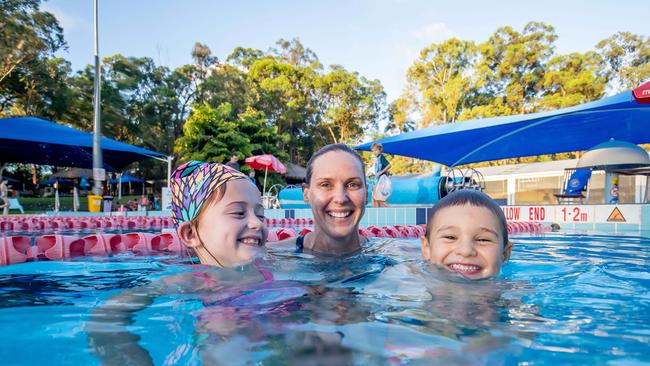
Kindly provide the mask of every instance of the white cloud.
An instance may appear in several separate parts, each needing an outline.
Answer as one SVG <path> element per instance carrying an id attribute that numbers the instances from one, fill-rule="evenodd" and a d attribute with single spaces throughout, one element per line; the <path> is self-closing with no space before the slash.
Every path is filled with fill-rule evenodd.
<path id="1" fill-rule="evenodd" d="M 419 29 L 413 30 L 409 32 L 411 36 L 417 39 L 424 40 L 430 43 L 437 43 L 456 36 L 455 32 L 454 32 L 444 23 L 431 23 L 424 26 Z"/>
<path id="2" fill-rule="evenodd" d="M 55 16 L 58 21 L 59 25 L 66 31 L 70 31 L 79 26 L 81 22 L 75 17 L 65 13 L 64 11 L 59 8 L 49 5 L 46 3 L 41 5 L 41 10 L 51 13 Z"/>

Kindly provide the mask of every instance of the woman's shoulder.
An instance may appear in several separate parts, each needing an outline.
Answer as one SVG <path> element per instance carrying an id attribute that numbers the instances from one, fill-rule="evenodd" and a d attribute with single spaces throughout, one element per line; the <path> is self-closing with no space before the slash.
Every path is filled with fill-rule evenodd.
<path id="1" fill-rule="evenodd" d="M 295 236 L 297 237 L 292 237 L 279 241 L 271 243 L 266 244 L 267 248 L 280 251 L 295 251 L 298 244 L 302 244 L 302 240 L 304 240 L 304 236 Z"/>

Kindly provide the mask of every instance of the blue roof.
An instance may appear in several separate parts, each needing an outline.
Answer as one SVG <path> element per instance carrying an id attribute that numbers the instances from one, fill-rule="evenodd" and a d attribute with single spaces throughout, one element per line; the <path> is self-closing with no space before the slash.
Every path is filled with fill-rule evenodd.
<path id="1" fill-rule="evenodd" d="M 607 98 L 568 108 L 547 112 L 472 120 L 437 126 L 385 138 L 358 146 L 357 149 L 369 151 L 373 142 L 382 142 L 384 152 L 388 153 L 437 162 L 449 166 L 485 161 L 545 154 L 585 150 L 612 138 L 637 144 L 650 142 L 650 104 L 640 104 L 633 98 L 631 90 Z"/>
<path id="2" fill-rule="evenodd" d="M 128 182 L 135 183 L 142 183 L 145 181 L 144 180 L 133 176 L 129 174 L 125 173 L 126 174 L 122 174 L 122 176 L 118 178 L 112 179 L 110 181 L 111 184 L 116 184 L 121 182 L 122 183 L 130 183 Z"/>
<path id="3" fill-rule="evenodd" d="M 93 134 L 34 117 L 21 117 L 19 118 L 0 118 L 0 158 L 3 162 L 18 163 L 16 162 L 71 167 L 93 168 L 92 150 L 93 142 Z M 104 168 L 110 171 L 120 171 L 133 162 L 152 157 L 164 158 L 163 154 L 103 137 L 101 141 L 103 156 Z"/>

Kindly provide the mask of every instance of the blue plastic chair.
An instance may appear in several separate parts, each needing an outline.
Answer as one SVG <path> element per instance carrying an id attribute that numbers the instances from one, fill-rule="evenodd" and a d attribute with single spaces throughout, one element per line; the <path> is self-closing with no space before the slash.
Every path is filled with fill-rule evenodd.
<path id="1" fill-rule="evenodd" d="M 591 169 L 578 169 L 573 172 L 566 183 L 565 183 L 563 192 L 559 194 L 554 194 L 560 204 L 567 203 L 577 200 L 582 203 L 585 197 L 584 193 L 587 189 L 587 185 L 592 173 Z"/>

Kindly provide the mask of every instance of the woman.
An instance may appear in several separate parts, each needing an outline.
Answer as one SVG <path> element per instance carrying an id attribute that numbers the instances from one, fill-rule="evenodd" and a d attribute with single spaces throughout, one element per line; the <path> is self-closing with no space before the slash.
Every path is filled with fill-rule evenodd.
<path id="1" fill-rule="evenodd" d="M 367 239 L 358 235 L 358 225 L 364 213 L 367 200 L 367 188 L 363 162 L 358 154 L 345 144 L 331 144 L 322 148 L 312 156 L 307 165 L 306 182 L 303 186 L 303 193 L 304 201 L 310 205 L 314 218 L 314 231 L 305 235 L 288 239 L 279 244 L 292 245 L 299 252 L 308 251 L 320 254 L 336 256 L 343 256 L 358 252 Z"/>

